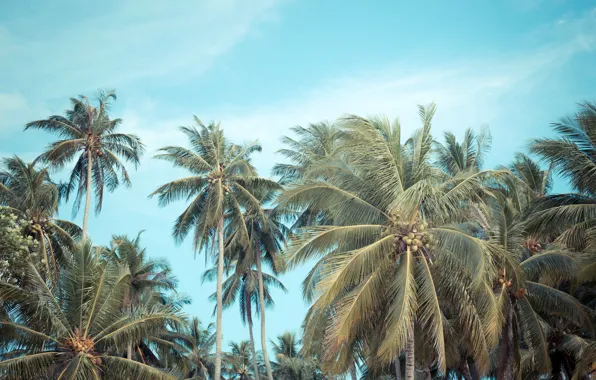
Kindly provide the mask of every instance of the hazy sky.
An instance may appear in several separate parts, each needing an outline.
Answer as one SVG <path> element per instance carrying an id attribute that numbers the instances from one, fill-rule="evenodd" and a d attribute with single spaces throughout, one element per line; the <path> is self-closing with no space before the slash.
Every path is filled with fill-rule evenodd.
<path id="1" fill-rule="evenodd" d="M 16 154 L 32 160 L 53 137 L 41 131 L 21 132 L 26 122 L 62 112 L 69 105 L 68 98 L 80 94 L 93 95 L 98 88 L 116 88 L 119 98 L 111 114 L 124 119 L 122 131 L 138 133 L 149 148 L 138 171 L 132 173 L 133 186 L 107 196 L 102 214 L 90 218 L 90 232 L 96 243 L 106 244 L 113 233 L 134 235 L 144 229 L 143 241 L 152 256 L 167 257 L 180 281 L 180 289 L 194 298 L 188 312 L 209 321 L 214 306 L 206 299 L 215 289 L 214 283 L 199 284 L 205 258 L 193 259 L 190 241 L 176 247 L 170 235 L 174 218 L 184 209 L 184 202 L 162 209 L 146 196 L 160 185 L 182 174 L 151 158 L 159 146 L 187 143 L 176 127 L 191 123 L 193 113 L 205 121 L 220 120 L 228 137 L 237 142 L 259 139 L 265 149 L 253 160 L 263 176 L 268 176 L 280 146 L 279 139 L 291 126 L 333 119 L 345 113 L 399 117 L 407 134 L 419 126 L 415 104 L 438 103 L 438 111 L 433 124 L 436 137 L 448 129 L 460 135 L 465 128 L 489 124 L 493 137 L 493 149 L 487 161 L 488 167 L 506 163 L 534 137 L 549 134 L 549 123 L 575 110 L 577 101 L 596 99 L 596 0 L 474 0 L 466 1 L 248 0 L 127 1 L 107 0 L 99 2 L 22 0 L 0 2 L 0 156 Z M 268 331 L 271 338 L 287 329 L 297 331 L 307 308 L 301 297 L 300 284 L 309 268 L 302 268 L 281 278 L 289 290 L 288 296 L 275 291 L 276 306 L 268 315 Z M 234 307 L 224 314 L 224 341 L 246 339 L 248 335 Z M 61 217 L 70 218 L 70 208 L 63 208 Z"/>

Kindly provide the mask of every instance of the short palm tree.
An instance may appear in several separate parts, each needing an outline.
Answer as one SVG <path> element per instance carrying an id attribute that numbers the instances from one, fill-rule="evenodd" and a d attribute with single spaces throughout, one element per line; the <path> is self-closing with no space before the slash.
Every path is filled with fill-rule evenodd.
<path id="1" fill-rule="evenodd" d="M 259 274 L 258 271 L 252 268 L 247 268 L 243 265 L 238 266 L 237 261 L 233 264 L 226 267 L 231 268 L 232 273 L 223 283 L 223 304 L 224 310 L 237 302 L 240 309 L 240 315 L 243 323 L 248 324 L 254 375 L 255 379 L 259 380 L 259 367 L 257 361 L 257 353 L 255 347 L 255 342 L 253 332 L 253 309 L 255 314 L 260 314 Z M 272 306 L 274 302 L 270 292 L 270 288 L 274 287 L 286 292 L 288 291 L 281 282 L 274 276 L 263 272 L 264 296 L 264 302 L 266 307 Z M 203 273 L 203 281 L 208 280 L 214 280 L 217 268 L 212 268 Z M 210 298 L 215 299 L 216 294 L 212 294 Z"/>
<path id="2" fill-rule="evenodd" d="M 238 343 L 234 342 L 230 342 L 230 352 L 225 354 L 227 366 L 226 371 L 229 376 L 229 379 L 240 380 L 252 380 L 257 372 L 251 372 L 251 362 L 253 362 L 257 359 L 252 354 L 249 341 L 241 341 Z"/>
<path id="3" fill-rule="evenodd" d="M 295 333 L 285 332 L 274 341 L 271 341 L 274 353 L 276 354 L 275 373 L 276 379 L 285 380 L 301 380 L 322 379 L 323 377 L 318 366 L 317 359 L 310 357 L 305 357 L 299 353 L 299 341 L 296 337 Z"/>
<path id="4" fill-rule="evenodd" d="M 163 148 L 157 158 L 172 162 L 174 166 L 189 170 L 190 176 L 169 182 L 154 191 L 150 196 L 158 196 L 159 204 L 163 206 L 180 199 L 186 199 L 190 201 L 189 205 L 178 218 L 174 225 L 173 236 L 178 241 L 182 241 L 193 228 L 193 247 L 198 251 L 209 246 L 217 247 L 218 256 L 217 287 L 216 355 L 215 378 L 219 378 L 221 374 L 222 346 L 222 289 L 224 262 L 224 228 L 226 221 L 241 220 L 243 209 L 248 206 L 256 210 L 262 210 L 259 202 L 252 193 L 258 189 L 275 189 L 280 187 L 277 183 L 258 176 L 250 161 L 250 154 L 261 149 L 257 143 L 241 146 L 228 142 L 219 124 L 205 125 L 195 116 L 196 127 L 182 127 L 181 130 L 188 138 L 192 148 L 188 149 L 183 147 L 171 146 Z M 243 233 L 243 239 L 248 242 L 247 234 Z"/>
<path id="5" fill-rule="evenodd" d="M 166 261 L 160 260 L 149 259 L 146 254 L 146 250 L 140 244 L 140 232 L 135 239 L 130 239 L 126 236 L 118 235 L 112 237 L 111 248 L 106 254 L 108 259 L 112 259 L 119 265 L 128 269 L 130 273 L 129 288 L 125 293 L 124 300 L 124 308 L 132 313 L 137 308 L 142 306 L 143 298 L 148 299 L 155 296 L 159 293 L 170 291 L 174 291 L 176 286 L 176 280 L 171 273 L 171 269 Z M 133 349 L 138 348 L 131 342 L 127 349 L 127 359 L 133 359 Z"/>
<path id="6" fill-rule="evenodd" d="M 144 151 L 144 146 L 136 135 L 116 132 L 123 120 L 109 118 L 110 101 L 117 99 L 114 91 L 101 91 L 97 98 L 98 106 L 91 105 L 87 97 L 71 98 L 72 109 L 66 111 L 66 116 L 54 115 L 46 119 L 29 122 L 25 129 L 34 128 L 48 131 L 57 135 L 60 139 L 50 144 L 46 151 L 37 158 L 36 162 L 46 163 L 55 168 L 62 169 L 76 158 L 76 162 L 69 179 L 63 189 L 67 201 L 72 194 L 76 193 L 73 211 L 76 214 L 80 207 L 82 196 L 86 195 L 83 222 L 82 239 L 86 238 L 88 230 L 88 220 L 91 201 L 91 193 L 95 190 L 96 212 L 101 212 L 105 188 L 112 193 L 121 182 L 126 186 L 130 186 L 129 174 L 120 159 L 134 163 L 135 167 L 139 164 L 140 157 Z"/>
<path id="7" fill-rule="evenodd" d="M 26 233 L 40 242 L 41 262 L 46 268 L 44 273 L 48 277 L 52 272 L 57 279 L 58 273 L 58 263 L 68 251 L 75 248 L 75 239 L 80 236 L 80 228 L 71 222 L 55 218 L 58 211 L 59 192 L 56 184 L 51 181 L 47 169 L 36 169 L 33 163 L 27 163 L 16 157 L 3 159 L 3 168 L 0 172 L 0 203 L 5 205 L 21 218 L 31 223 Z"/>
<path id="8" fill-rule="evenodd" d="M 447 361 L 444 332 L 446 328 L 442 305 L 447 303 L 453 307 L 462 331 L 473 348 L 473 355 L 484 373 L 489 368 L 489 350 L 499 337 L 494 327 L 498 316 L 475 302 L 493 303 L 492 290 L 489 285 L 496 274 L 492 265 L 493 259 L 506 254 L 502 249 L 471 234 L 461 227 L 463 209 L 478 198 L 484 184 L 488 179 L 506 175 L 504 171 L 465 172 L 446 179 L 445 173 L 432 166 L 430 162 L 433 142 L 430 130 L 435 107 L 419 107 L 423 127 L 403 144 L 399 123 L 382 118 L 367 119 L 356 116 L 345 117 L 341 122 L 342 131 L 340 161 L 322 162 L 323 169 L 311 168 L 312 179 L 289 188 L 280 198 L 280 210 L 298 211 L 313 207 L 329 213 L 334 224 L 307 228 L 295 236 L 287 252 L 290 267 L 314 259 L 319 260 L 305 281 L 305 293 L 308 299 L 319 293 L 307 317 L 304 340 L 306 345 L 317 338 L 321 321 L 328 325 L 322 358 L 324 368 L 335 373 L 345 373 L 353 363 L 353 353 L 358 344 L 365 344 L 370 358 L 381 358 L 380 365 L 391 365 L 405 350 L 406 358 L 406 379 L 413 379 L 415 366 L 414 345 L 416 340 L 424 342 L 439 372 L 445 373 Z M 449 268 L 451 276 L 436 277 L 442 267 Z M 379 333 L 379 339 L 373 340 L 367 337 Z M 474 273 L 468 280 L 465 273 Z"/>
<path id="9" fill-rule="evenodd" d="M 171 308 L 155 306 L 136 310 L 132 313 L 122 310 L 124 294 L 129 285 L 130 272 L 111 261 L 107 262 L 100 260 L 101 249 L 93 247 L 88 239 L 83 243 L 72 259 L 68 260 L 62 270 L 59 283 L 54 287 L 49 287 L 35 267 L 30 263 L 20 286 L 0 282 L 0 298 L 3 306 L 0 327 L 2 338 L 0 370 L 4 379 L 37 379 L 41 378 L 80 379 L 106 378 L 121 379 L 167 379 L 172 378 L 158 369 L 119 356 L 128 341 L 135 341 L 170 328 L 179 328 L 183 323 L 183 317 Z"/>
<path id="10" fill-rule="evenodd" d="M 163 332 L 161 335 L 153 338 L 154 341 L 161 346 L 160 356 L 166 367 L 172 367 L 179 373 L 183 379 L 198 379 L 203 380 L 214 379 L 215 365 L 215 358 L 212 352 L 214 348 L 216 339 L 213 323 L 204 326 L 198 318 L 194 317 L 187 326 L 177 329 Z"/>

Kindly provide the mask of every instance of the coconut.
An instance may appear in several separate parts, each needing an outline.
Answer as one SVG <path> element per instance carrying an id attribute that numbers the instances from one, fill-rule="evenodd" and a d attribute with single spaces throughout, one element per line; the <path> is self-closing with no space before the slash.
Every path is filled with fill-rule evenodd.
<path id="1" fill-rule="evenodd" d="M 426 231 L 425 230 L 426 226 L 425 228 L 424 224 L 421 224 L 419 227 L 420 232 Z"/>
<path id="2" fill-rule="evenodd" d="M 405 242 L 407 245 L 412 245 L 413 241 L 412 239 L 408 238 L 407 239 L 406 237 Z"/>
<path id="3" fill-rule="evenodd" d="M 414 245 L 412 246 L 411 247 L 411 251 L 413 252 L 417 252 L 418 248 L 418 246 Z"/>
<path id="4" fill-rule="evenodd" d="M 499 280 L 499 284 L 504 284 L 505 283 L 504 279 L 500 278 Z"/>
<path id="5" fill-rule="evenodd" d="M 415 238 L 415 234 L 411 232 L 408 234 L 408 238 L 410 239 L 414 239 Z"/>
<path id="6" fill-rule="evenodd" d="M 417 239 L 413 239 L 412 242 L 412 244 L 417 246 L 421 245 L 421 241 L 420 240 L 416 238 Z"/>

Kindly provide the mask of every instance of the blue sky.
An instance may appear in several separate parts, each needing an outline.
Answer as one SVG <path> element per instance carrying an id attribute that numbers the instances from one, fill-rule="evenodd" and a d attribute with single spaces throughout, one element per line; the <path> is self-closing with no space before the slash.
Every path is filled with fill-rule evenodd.
<path id="1" fill-rule="evenodd" d="M 514 152 L 523 149 L 531 137 L 550 135 L 549 123 L 573 111 L 578 100 L 596 100 L 596 2 L 564 0 L 389 1 L 243 0 L 120 1 L 80 2 L 27 0 L 0 4 L 0 156 L 16 154 L 32 160 L 52 138 L 43 132 L 22 132 L 24 123 L 64 111 L 70 96 L 95 93 L 98 88 L 116 88 L 119 98 L 112 115 L 124 118 L 123 130 L 139 134 L 149 148 L 138 171 L 132 173 L 133 188 L 119 189 L 105 200 L 103 213 L 91 218 L 90 232 L 96 243 L 107 243 L 112 233 L 135 235 L 144 229 L 143 241 L 151 255 L 168 258 L 180 280 L 180 289 L 194 298 L 187 312 L 209 320 L 213 306 L 207 299 L 216 287 L 211 283 L 201 285 L 199 278 L 204 269 L 203 256 L 194 260 L 189 241 L 177 247 L 170 236 L 172 223 L 184 206 L 182 202 L 164 210 L 146 196 L 158 186 L 181 175 L 166 164 L 150 158 L 163 145 L 186 144 L 176 127 L 189 124 L 194 114 L 206 121 L 220 119 L 228 136 L 237 142 L 259 139 L 264 149 L 253 161 L 266 177 L 275 161 L 280 138 L 292 126 L 336 118 L 346 113 L 399 117 L 407 133 L 418 127 L 416 105 L 436 101 L 439 109 L 434 121 L 435 136 L 448 129 L 461 135 L 465 128 L 489 124 L 493 137 L 493 149 L 487 160 L 488 167 L 509 162 Z M 300 297 L 300 283 L 309 268 L 303 268 L 282 277 L 290 294 L 275 293 L 277 306 L 268 313 L 267 327 L 271 337 L 287 329 L 297 331 L 307 307 Z M 234 308 L 224 313 L 224 341 L 237 340 L 249 337 Z M 64 209 L 61 217 L 70 217 L 70 209 Z"/>

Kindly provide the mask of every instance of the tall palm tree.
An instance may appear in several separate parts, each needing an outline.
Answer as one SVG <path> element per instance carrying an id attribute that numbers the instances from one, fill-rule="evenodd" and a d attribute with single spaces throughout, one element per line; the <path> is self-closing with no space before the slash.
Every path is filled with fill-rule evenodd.
<path id="1" fill-rule="evenodd" d="M 24 232 L 39 241 L 42 255 L 41 262 L 45 267 L 45 275 L 49 277 L 52 272 L 57 279 L 58 273 L 58 263 L 63 257 L 67 251 L 74 249 L 75 245 L 74 239 L 80 237 L 80 228 L 71 222 L 55 218 L 58 211 L 59 192 L 56 184 L 51 181 L 47 169 L 36 169 L 33 163 L 25 163 L 21 158 L 15 157 L 3 159 L 3 168 L 0 172 L 0 203 L 5 205 L 21 218 L 30 222 L 30 227 Z"/>
<path id="2" fill-rule="evenodd" d="M 116 235 L 112 237 L 111 248 L 106 254 L 108 259 L 112 259 L 121 266 L 127 268 L 130 273 L 130 285 L 125 293 L 124 302 L 124 308 L 132 313 L 137 308 L 141 306 L 142 298 L 149 298 L 153 297 L 158 293 L 175 290 L 176 284 L 176 280 L 171 274 L 171 269 L 166 261 L 160 260 L 149 259 L 146 254 L 146 250 L 140 244 L 141 231 L 135 239 L 130 239 L 126 236 L 122 235 Z M 133 342 L 130 342 L 127 348 L 127 359 L 133 359 Z"/>
<path id="3" fill-rule="evenodd" d="M 79 210 L 83 195 L 86 195 L 83 222 L 82 238 L 86 239 L 88 228 L 88 220 L 91 201 L 91 192 L 95 190 L 96 214 L 102 209 L 104 189 L 113 192 L 121 182 L 127 187 L 131 184 L 128 173 L 121 159 L 134 163 L 135 167 L 139 164 L 140 157 L 144 151 L 144 146 L 138 136 L 117 132 L 122 120 L 109 118 L 110 101 L 116 99 L 115 91 L 100 91 L 97 97 L 98 106 L 93 106 L 87 97 L 81 95 L 77 98 L 71 98 L 72 108 L 65 112 L 65 116 L 53 115 L 46 119 L 29 122 L 24 129 L 34 128 L 48 131 L 57 135 L 59 140 L 51 143 L 45 152 L 38 157 L 35 161 L 49 164 L 53 168 L 63 168 L 76 158 L 76 162 L 69 179 L 63 190 L 66 200 L 76 192 L 73 209 L 74 215 Z"/>
<path id="4" fill-rule="evenodd" d="M 256 315 L 260 314 L 259 272 L 252 268 L 247 268 L 243 265 L 232 264 L 231 267 L 232 274 L 223 282 L 223 304 L 224 310 L 237 302 L 240 309 L 240 315 L 243 323 L 248 325 L 250 340 L 251 356 L 253 363 L 254 378 L 258 380 L 260 371 L 257 361 L 257 353 L 255 347 L 255 342 L 253 332 L 253 309 Z M 286 292 L 288 291 L 281 282 L 274 276 L 263 272 L 264 294 L 264 302 L 267 307 L 273 306 L 274 302 L 270 292 L 270 288 L 274 287 Z M 217 268 L 212 268 L 204 272 L 202 280 L 214 280 Z M 211 294 L 210 299 L 214 300 L 217 295 Z"/>
<path id="5" fill-rule="evenodd" d="M 295 236 L 287 253 L 290 267 L 315 258 L 319 259 L 305 283 L 306 298 L 313 297 L 315 290 L 319 295 L 308 314 L 304 339 L 307 345 L 315 338 L 321 321 L 327 321 L 323 360 L 326 369 L 336 373 L 345 373 L 353 362 L 353 351 L 359 342 L 367 345 L 370 358 L 380 357 L 383 364 L 392 364 L 403 350 L 406 355 L 406 379 L 413 379 L 415 366 L 414 345 L 416 339 L 425 341 L 439 372 L 445 373 L 447 359 L 444 334 L 445 326 L 442 304 L 450 304 L 473 350 L 474 358 L 485 373 L 489 368 L 489 348 L 499 339 L 494 327 L 498 316 L 476 302 L 491 303 L 494 297 L 489 285 L 497 273 L 493 270 L 492 259 L 506 254 L 499 247 L 476 237 L 460 227 L 463 206 L 471 199 L 476 199 L 484 183 L 490 178 L 506 175 L 503 171 L 466 172 L 445 180 L 445 174 L 433 167 L 430 162 L 433 140 L 430 131 L 435 106 L 419 108 L 423 127 L 402 145 L 399 123 L 382 118 L 366 119 L 351 115 L 342 120 L 341 161 L 324 162 L 322 172 L 315 166 L 313 179 L 289 188 L 280 199 L 280 208 L 292 211 L 312 207 L 325 210 L 332 215 L 333 225 L 309 227 Z M 450 277 L 437 277 L 442 267 L 449 268 Z M 376 329 L 380 338 L 374 341 L 366 337 Z M 474 273 L 473 277 L 466 281 L 465 273 Z M 415 331 L 425 331 L 416 338 Z"/>
<path id="6" fill-rule="evenodd" d="M 266 281 L 262 266 L 263 260 L 268 264 L 273 274 L 277 275 L 286 266 L 279 254 L 290 230 L 283 223 L 284 219 L 273 209 L 255 208 L 250 204 L 244 212 L 243 219 L 229 224 L 229 240 L 228 247 L 231 252 L 236 255 L 238 262 L 237 267 L 244 271 L 252 270 L 255 265 L 258 283 L 258 294 L 261 328 L 261 342 L 264 362 L 269 380 L 273 380 L 273 373 L 268 355 L 266 329 Z M 277 189 L 271 190 L 265 188 L 254 192 L 255 199 L 259 200 L 259 205 L 270 203 L 278 193 Z"/>
<path id="7" fill-rule="evenodd" d="M 20 286 L 0 282 L 0 299 L 2 303 L 2 313 L 0 321 L 0 334 L 2 338 L 0 369 L 3 378 L 14 379 L 64 378 L 77 379 L 105 378 L 124 379 L 169 379 L 172 378 L 158 369 L 118 356 L 127 341 L 134 341 L 160 332 L 167 328 L 178 328 L 184 323 L 183 316 L 166 306 L 139 309 L 132 313 L 122 310 L 124 294 L 129 285 L 130 272 L 111 261 L 100 261 L 101 249 L 95 247 L 88 241 L 82 242 L 78 253 L 66 262 L 57 286 L 49 287 L 33 264 L 29 263 L 25 276 Z"/>
<path id="8" fill-rule="evenodd" d="M 259 202 L 252 193 L 258 189 L 279 189 L 279 184 L 258 176 L 254 168 L 250 163 L 250 154 L 261 149 L 257 143 L 241 146 L 228 142 L 219 124 L 205 125 L 195 116 L 196 127 L 181 127 L 181 131 L 187 136 L 192 148 L 172 146 L 162 148 L 156 157 L 171 162 L 174 166 L 189 170 L 192 175 L 168 183 L 155 190 L 150 196 L 158 196 L 159 204 L 163 206 L 179 199 L 188 199 L 191 203 L 178 218 L 175 223 L 173 232 L 174 238 L 178 241 L 182 241 L 194 227 L 193 246 L 196 251 L 217 244 L 217 295 L 216 354 L 215 377 L 219 378 L 221 374 L 222 346 L 222 291 L 224 260 L 224 227 L 227 220 L 242 220 L 243 208 L 251 207 L 259 213 L 263 212 Z M 248 243 L 248 233 L 242 230 L 240 239 Z"/>

